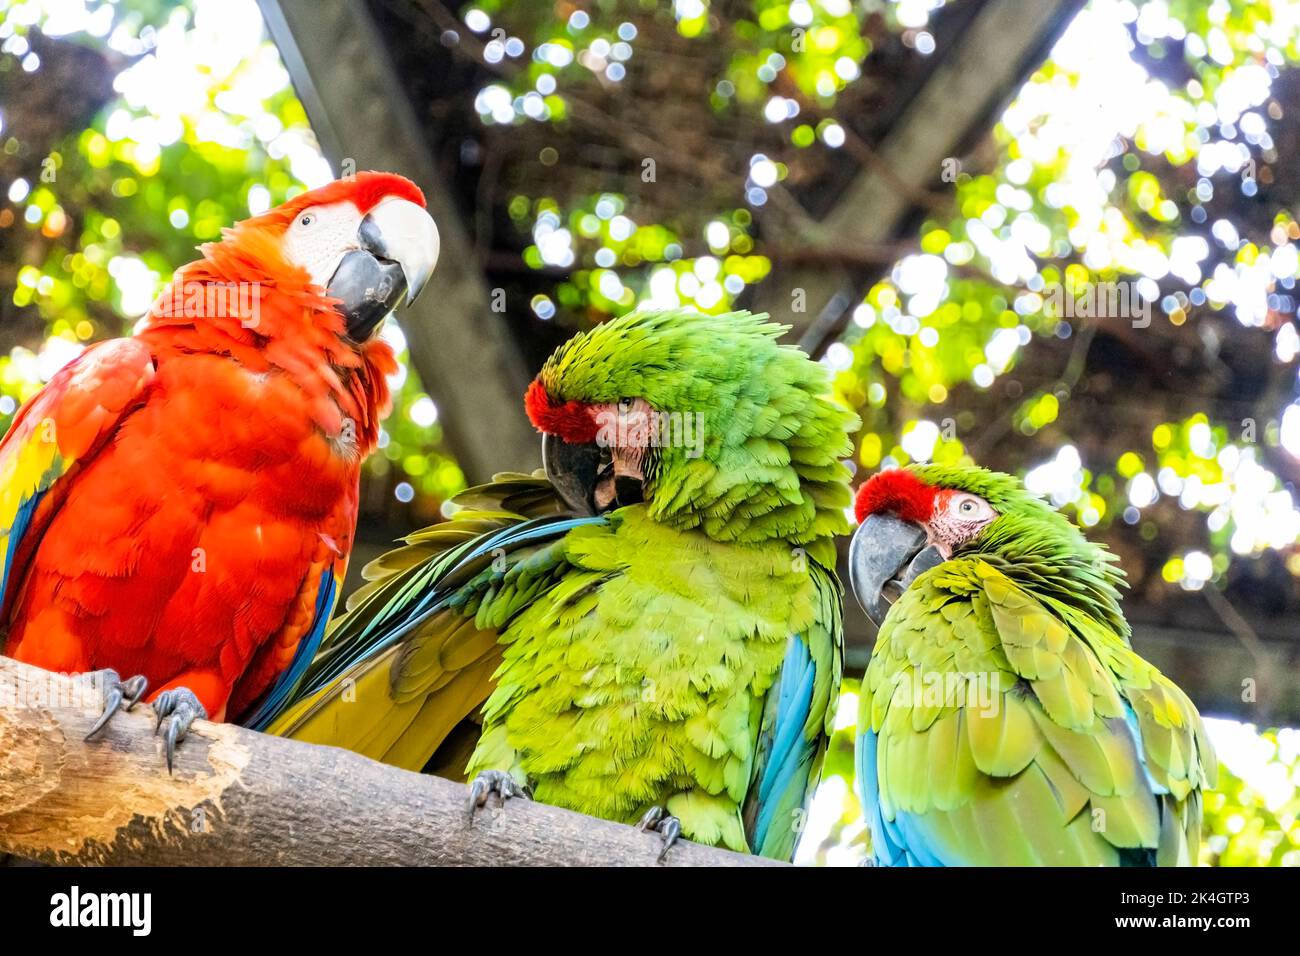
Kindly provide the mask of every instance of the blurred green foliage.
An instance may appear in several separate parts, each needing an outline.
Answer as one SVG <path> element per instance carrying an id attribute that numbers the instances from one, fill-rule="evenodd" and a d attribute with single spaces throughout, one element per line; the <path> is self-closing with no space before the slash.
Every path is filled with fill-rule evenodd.
<path id="1" fill-rule="evenodd" d="M 1224 749 L 1216 790 L 1205 796 L 1205 843 L 1202 849 L 1202 864 L 1225 866 L 1300 866 L 1300 765 L 1300 733 L 1295 730 L 1267 731 L 1256 736 L 1250 726 L 1232 729 L 1233 747 Z M 1242 770 L 1241 776 L 1233 772 L 1234 767 Z"/>

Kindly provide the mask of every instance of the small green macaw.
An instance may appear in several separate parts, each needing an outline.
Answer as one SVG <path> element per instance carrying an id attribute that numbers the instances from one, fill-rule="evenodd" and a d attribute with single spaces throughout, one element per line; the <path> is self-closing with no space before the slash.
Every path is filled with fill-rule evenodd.
<path id="1" fill-rule="evenodd" d="M 503 475 L 452 500 L 448 521 L 409 536 L 405 546 L 376 561 L 310 669 L 299 695 L 269 726 L 271 733 L 345 747 L 402 767 L 472 780 L 471 804 L 530 791 L 537 800 L 658 832 L 665 853 L 679 834 L 699 842 L 790 860 L 831 726 L 842 666 L 841 589 L 835 574 L 834 535 L 848 533 L 852 497 L 845 463 L 858 419 L 830 397 L 828 372 L 798 350 L 776 342 L 783 329 L 747 312 L 709 316 L 673 311 L 627 315 L 572 338 L 549 359 L 527 392 L 525 408 L 543 437 L 545 476 Z"/>
<path id="2" fill-rule="evenodd" d="M 1011 476 L 968 466 L 929 465 L 882 471 L 862 486 L 855 501 L 860 526 L 849 549 L 853 592 L 880 630 L 861 690 L 857 745 L 857 778 L 877 864 L 914 866 L 1095 865 L 1161 866 L 1196 864 L 1204 790 L 1214 785 L 1217 764 L 1199 715 L 1185 693 L 1132 649 L 1117 590 L 1124 580 L 1113 556 Z"/>

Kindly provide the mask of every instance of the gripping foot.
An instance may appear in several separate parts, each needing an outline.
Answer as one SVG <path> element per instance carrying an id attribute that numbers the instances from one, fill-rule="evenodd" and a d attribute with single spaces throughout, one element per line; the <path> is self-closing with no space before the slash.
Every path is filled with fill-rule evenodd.
<path id="1" fill-rule="evenodd" d="M 115 670 L 107 669 L 100 672 L 105 683 L 106 690 L 102 713 L 84 739 L 89 740 L 102 731 L 120 710 L 131 711 L 147 690 L 148 682 L 144 676 L 138 675 L 123 682 Z"/>
<path id="2" fill-rule="evenodd" d="M 653 832 L 658 833 L 662 841 L 662 847 L 656 861 L 662 863 L 665 859 L 669 851 L 678 841 L 681 835 L 681 825 L 679 819 L 667 813 L 666 808 L 659 806 L 654 806 L 647 811 L 636 825 L 636 829 L 646 832 Z"/>
<path id="3" fill-rule="evenodd" d="M 476 811 L 485 806 L 490 796 L 494 794 L 498 797 L 502 805 L 511 798 L 521 798 L 528 799 L 528 793 L 507 773 L 496 770 L 485 770 L 477 774 L 471 783 L 467 809 L 471 819 Z"/>
<path id="4" fill-rule="evenodd" d="M 176 687 L 160 693 L 152 705 L 157 716 L 155 735 L 163 733 L 166 758 L 169 774 L 173 772 L 174 755 L 177 744 L 185 739 L 194 721 L 208 718 L 206 710 L 193 692 L 184 687 Z"/>

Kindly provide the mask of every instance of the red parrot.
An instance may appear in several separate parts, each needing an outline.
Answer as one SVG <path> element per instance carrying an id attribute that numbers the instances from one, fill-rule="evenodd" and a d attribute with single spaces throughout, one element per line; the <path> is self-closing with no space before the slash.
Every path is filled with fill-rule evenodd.
<path id="1" fill-rule="evenodd" d="M 355 531 L 361 461 L 374 449 L 390 401 L 385 377 L 397 369 L 392 350 L 376 332 L 404 295 L 413 300 L 431 274 L 438 252 L 438 232 L 417 186 L 396 174 L 362 173 L 303 194 L 223 232 L 223 240 L 201 246 L 202 258 L 180 269 L 133 337 L 97 343 L 64 368 L 20 411 L 0 446 L 0 646 L 8 656 L 57 672 L 105 671 L 109 693 L 96 733 L 123 704 L 130 708 L 150 690 L 171 767 L 174 749 L 196 718 L 251 722 L 290 690 L 316 651 L 337 598 Z"/>

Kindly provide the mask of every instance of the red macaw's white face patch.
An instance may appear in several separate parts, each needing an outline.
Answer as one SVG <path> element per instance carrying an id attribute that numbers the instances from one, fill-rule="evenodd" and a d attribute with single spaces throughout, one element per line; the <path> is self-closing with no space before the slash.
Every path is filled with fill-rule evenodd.
<path id="1" fill-rule="evenodd" d="M 945 559 L 951 557 L 953 550 L 976 536 L 990 523 L 998 517 L 997 513 L 985 499 L 972 493 L 950 489 L 940 489 L 935 496 L 933 516 L 925 524 L 929 541 L 939 549 Z"/>
<path id="2" fill-rule="evenodd" d="M 357 237 L 363 214 L 352 201 L 347 200 L 328 204 L 311 206 L 299 212 L 286 231 L 281 245 L 287 260 L 307 271 L 314 285 L 325 289 L 347 251 L 358 248 Z"/>

